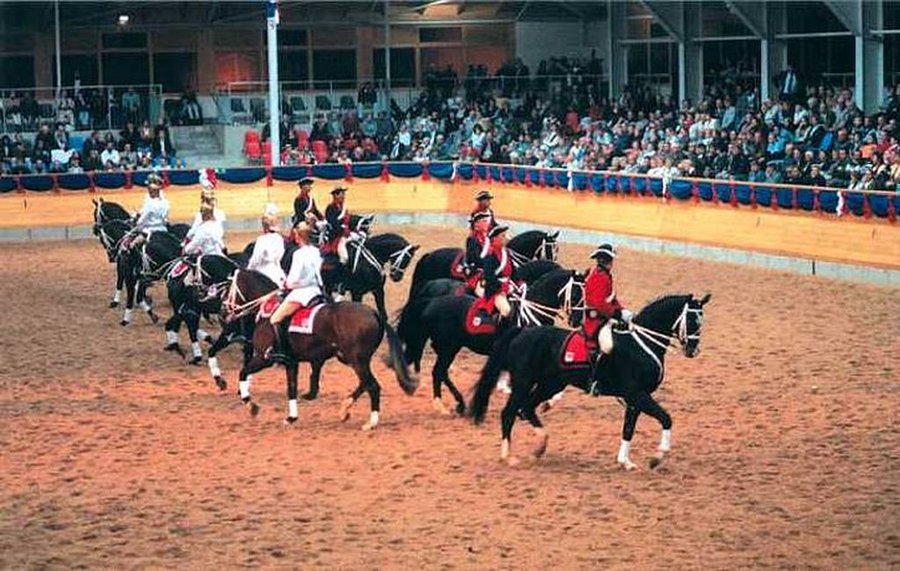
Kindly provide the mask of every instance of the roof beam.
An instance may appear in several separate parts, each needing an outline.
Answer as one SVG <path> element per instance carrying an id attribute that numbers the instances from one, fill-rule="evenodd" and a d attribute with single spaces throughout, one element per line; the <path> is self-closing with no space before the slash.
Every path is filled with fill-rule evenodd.
<path id="1" fill-rule="evenodd" d="M 684 42 L 685 38 L 684 29 L 684 7 L 682 1 L 640 0 L 640 3 L 653 15 L 655 19 L 668 34 L 679 42 Z"/>
<path id="2" fill-rule="evenodd" d="M 861 0 L 823 0 L 823 4 L 831 11 L 841 24 L 855 36 L 863 36 L 862 15 L 862 7 Z"/>
<path id="3" fill-rule="evenodd" d="M 727 8 L 733 14 L 758 38 L 763 39 L 768 37 L 767 22 L 767 9 L 766 2 L 749 2 L 734 0 L 730 0 L 725 2 Z"/>

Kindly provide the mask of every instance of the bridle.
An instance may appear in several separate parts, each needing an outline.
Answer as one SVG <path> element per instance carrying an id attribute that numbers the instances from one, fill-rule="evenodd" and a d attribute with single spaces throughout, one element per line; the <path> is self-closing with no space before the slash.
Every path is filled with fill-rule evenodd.
<path id="1" fill-rule="evenodd" d="M 388 260 L 390 263 L 390 272 L 393 274 L 399 274 L 402 279 L 416 248 L 414 244 L 410 244 L 388 256 Z"/>
<path id="2" fill-rule="evenodd" d="M 279 290 L 277 287 L 270 292 L 252 300 L 239 303 L 238 299 L 245 300 L 246 296 L 242 293 L 238 284 L 238 276 L 242 270 L 238 269 L 223 283 L 230 281 L 228 290 L 223 302 L 222 308 L 225 313 L 225 321 L 230 322 L 255 312 L 267 301 L 274 296 L 278 294 Z"/>
<path id="3" fill-rule="evenodd" d="M 660 360 L 653 351 L 649 349 L 646 343 L 653 344 L 665 352 L 671 347 L 671 342 L 677 340 L 681 346 L 683 354 L 687 355 L 688 344 L 692 341 L 700 339 L 703 311 L 702 307 L 696 308 L 691 307 L 689 301 L 684 304 L 681 312 L 668 333 L 662 333 L 637 324 L 632 322 L 629 326 L 629 332 L 641 348 L 653 357 L 657 364 L 661 366 Z M 688 332 L 688 319 L 691 314 L 696 314 L 697 329 L 693 332 Z"/>
<path id="4" fill-rule="evenodd" d="M 583 290 L 584 286 L 583 282 L 577 280 L 573 274 L 558 292 L 557 297 L 560 301 L 560 307 L 548 306 L 532 300 L 527 299 L 528 289 L 528 284 L 524 283 L 518 286 L 513 286 L 510 297 L 518 304 L 517 321 L 517 326 L 523 327 L 528 326 L 539 326 L 545 321 L 556 322 L 563 314 L 571 316 L 575 312 L 585 310 Z M 574 293 L 577 287 L 582 293 L 580 304 L 576 305 L 574 301 Z"/>
<path id="5" fill-rule="evenodd" d="M 533 253 L 531 258 L 511 248 L 507 248 L 514 267 L 518 268 L 532 261 L 541 260 L 555 261 L 558 253 L 559 245 L 555 238 L 551 238 L 550 235 L 545 233 L 540 243 Z"/>

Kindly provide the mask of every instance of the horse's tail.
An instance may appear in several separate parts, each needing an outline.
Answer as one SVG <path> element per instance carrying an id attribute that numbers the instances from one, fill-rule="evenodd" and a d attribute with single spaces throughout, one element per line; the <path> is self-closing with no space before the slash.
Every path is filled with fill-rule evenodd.
<path id="1" fill-rule="evenodd" d="M 404 356 L 403 346 L 394 328 L 384 319 L 383 326 L 388 340 L 391 363 L 397 377 L 398 382 L 402 390 L 408 395 L 413 395 L 418 387 L 418 379 L 410 376 L 408 364 Z"/>
<path id="2" fill-rule="evenodd" d="M 490 357 L 484 367 L 475 388 L 474 395 L 469 406 L 469 413 L 476 425 L 483 422 L 488 406 L 491 395 L 498 381 L 500 374 L 507 366 L 507 355 L 510 343 L 514 340 L 523 329 L 519 327 L 513 327 L 505 332 L 495 343 Z"/>

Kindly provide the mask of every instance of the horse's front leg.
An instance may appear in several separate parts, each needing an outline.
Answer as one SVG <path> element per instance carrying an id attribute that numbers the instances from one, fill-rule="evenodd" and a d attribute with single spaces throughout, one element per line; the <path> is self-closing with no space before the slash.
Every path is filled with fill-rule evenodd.
<path id="1" fill-rule="evenodd" d="M 210 373 L 214 380 L 217 387 L 221 390 L 227 389 L 227 383 L 219 366 L 217 356 L 218 352 L 222 350 L 230 344 L 230 333 L 233 328 L 233 324 L 228 324 L 222 331 L 219 336 L 208 350 L 208 366 Z"/>
<path id="2" fill-rule="evenodd" d="M 655 469 L 661 466 L 666 456 L 671 450 L 671 435 L 672 421 L 670 416 L 666 410 L 649 394 L 645 392 L 637 395 L 634 401 L 640 411 L 656 419 L 661 424 L 661 437 L 659 446 L 656 453 L 650 460 L 649 464 L 651 469 Z"/>
<path id="3" fill-rule="evenodd" d="M 630 459 L 630 447 L 637 421 L 640 414 L 639 408 L 635 405 L 631 399 L 626 399 L 626 407 L 623 424 L 622 439 L 617 457 L 617 461 L 622 468 L 628 471 L 638 468 Z"/>
<path id="4" fill-rule="evenodd" d="M 186 310 L 185 322 L 187 326 L 191 342 L 192 356 L 190 364 L 195 365 L 199 365 L 202 360 L 202 349 L 198 337 L 198 333 L 200 317 L 199 310 L 194 306 Z"/>
<path id="5" fill-rule="evenodd" d="M 159 318 L 154 312 L 151 304 L 148 300 L 149 296 L 146 295 L 147 285 L 143 280 L 140 280 L 137 291 L 137 299 L 141 308 L 143 309 L 150 319 L 152 323 L 156 324 L 159 320 Z"/>
<path id="6" fill-rule="evenodd" d="M 293 425 L 298 419 L 298 373 L 299 365 L 295 362 L 290 362 L 286 367 L 287 387 L 288 409 L 288 413 L 285 419 L 285 425 Z"/>
<path id="7" fill-rule="evenodd" d="M 119 264 L 116 264 L 116 285 L 112 299 L 109 304 L 109 308 L 117 308 L 121 301 L 121 296 L 122 290 L 125 286 L 125 279 L 124 272 L 119 268 Z"/>

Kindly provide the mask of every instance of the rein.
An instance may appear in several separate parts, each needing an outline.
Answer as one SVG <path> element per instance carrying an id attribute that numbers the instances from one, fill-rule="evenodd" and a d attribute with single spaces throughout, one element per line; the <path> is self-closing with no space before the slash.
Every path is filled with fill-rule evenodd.
<path id="1" fill-rule="evenodd" d="M 648 342 L 660 348 L 664 355 L 671 347 L 671 342 L 677 340 L 684 348 L 689 340 L 700 339 L 700 328 L 699 324 L 695 333 L 689 334 L 687 330 L 687 317 L 689 313 L 703 314 L 702 309 L 689 308 L 689 303 L 685 303 L 681 312 L 673 324 L 669 333 L 662 333 L 634 323 L 629 324 L 629 333 L 642 349 L 651 356 L 660 368 L 661 374 L 663 366 L 659 357 L 647 346 Z"/>
<path id="2" fill-rule="evenodd" d="M 585 310 L 584 302 L 576 307 L 571 299 L 575 287 L 583 288 L 583 284 L 577 282 L 573 275 L 559 291 L 557 295 L 561 302 L 560 308 L 545 305 L 527 298 L 528 290 L 528 283 L 517 287 L 512 293 L 511 297 L 518 302 L 519 309 L 517 317 L 518 326 L 538 325 L 542 323 L 541 318 L 553 322 L 559 320 L 563 314 L 571 315 L 573 311 Z"/>
<path id="3" fill-rule="evenodd" d="M 238 304 L 238 296 L 242 299 L 246 299 L 237 282 L 237 277 L 241 270 L 236 270 L 229 279 L 231 283 L 226 297 L 223 303 L 223 308 L 227 310 L 227 321 L 232 321 L 243 317 L 255 311 L 267 301 L 278 293 L 279 289 L 277 288 L 266 294 L 255 299 Z"/>
<path id="4" fill-rule="evenodd" d="M 392 254 L 387 258 L 390 262 L 390 271 L 393 273 L 398 273 L 402 276 L 405 272 L 406 268 L 408 265 L 408 261 L 404 262 L 407 258 L 411 257 L 414 246 L 413 244 L 409 244 L 400 250 Z"/>

